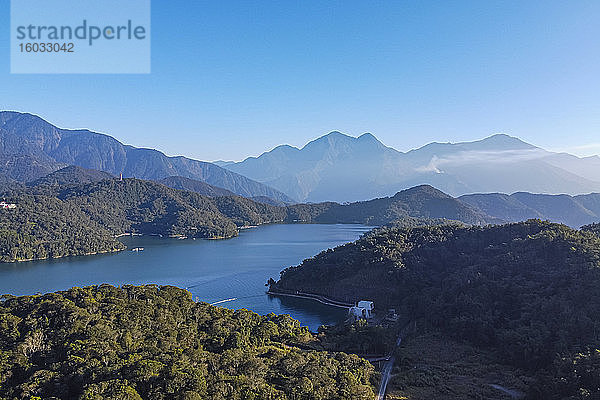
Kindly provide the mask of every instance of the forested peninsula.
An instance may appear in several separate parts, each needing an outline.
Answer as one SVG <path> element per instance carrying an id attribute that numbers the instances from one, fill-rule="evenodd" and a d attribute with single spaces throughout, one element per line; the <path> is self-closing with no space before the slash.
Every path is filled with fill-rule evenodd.
<path id="1" fill-rule="evenodd" d="M 6 202 L 16 206 L 12 209 L 0 209 L 0 261 L 6 262 L 90 254 L 120 250 L 125 247 L 115 237 L 128 233 L 211 239 L 218 238 L 229 238 L 238 234 L 238 227 L 280 222 L 285 218 L 285 210 L 236 196 L 210 198 L 196 193 L 181 191 L 153 182 L 134 179 L 107 179 L 99 182 L 73 185 L 41 185 L 14 190 L 5 194 Z"/>
<path id="2" fill-rule="evenodd" d="M 532 220 L 521 223 L 484 227 L 451 225 L 379 229 L 355 242 L 322 253 L 282 272 L 280 281 L 271 283 L 271 290 L 288 292 L 305 291 L 348 302 L 364 299 L 374 300 L 380 311 L 392 308 L 428 332 L 439 332 L 446 338 L 468 343 L 480 349 L 492 351 L 495 361 L 513 366 L 532 378 L 527 395 L 532 399 L 582 399 L 595 398 L 600 395 L 600 326 L 596 318 L 600 313 L 600 237 L 589 231 L 572 229 L 563 225 Z"/>

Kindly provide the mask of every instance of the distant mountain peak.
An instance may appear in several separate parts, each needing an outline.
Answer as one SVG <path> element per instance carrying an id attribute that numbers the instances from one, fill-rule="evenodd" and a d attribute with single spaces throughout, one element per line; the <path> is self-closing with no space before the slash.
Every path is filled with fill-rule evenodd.
<path id="1" fill-rule="evenodd" d="M 340 132 L 341 131 L 332 131 L 327 134 L 321 137 L 338 138 L 336 137 L 353 138 L 350 136 L 345 134 Z"/>
<path id="2" fill-rule="evenodd" d="M 497 145 L 511 145 L 516 147 L 523 148 L 533 149 L 537 147 L 526 142 L 516 137 L 503 133 L 498 133 L 477 141 L 483 143 L 487 143 Z"/>
<path id="3" fill-rule="evenodd" d="M 379 142 L 379 140 L 372 134 L 368 132 L 359 136 L 357 139 L 363 141 L 375 141 Z"/>
<path id="4" fill-rule="evenodd" d="M 432 186 L 428 184 L 424 184 L 402 190 L 396 193 L 393 197 L 400 197 L 408 195 L 419 195 L 426 194 L 430 196 L 442 198 L 451 198 L 451 196 Z"/>
<path id="5" fill-rule="evenodd" d="M 337 131 L 331 131 L 329 133 L 319 137 L 307 143 L 303 148 L 309 148 L 317 144 L 326 143 L 334 143 L 342 141 L 349 141 L 355 139 L 355 138 Z"/>
<path id="6" fill-rule="evenodd" d="M 371 147 L 374 145 L 383 148 L 387 147 L 381 142 L 371 133 L 365 133 L 357 137 L 351 136 L 337 131 L 333 131 L 329 133 L 313 140 L 306 144 L 301 150 L 310 150 L 313 148 L 325 146 L 335 146 L 339 145 L 344 146 L 352 146 L 358 148 L 361 146 L 367 146 Z"/>
<path id="7" fill-rule="evenodd" d="M 277 150 L 282 151 L 282 150 L 285 151 L 291 150 L 292 151 L 296 151 L 300 150 L 298 148 L 288 144 L 282 144 L 284 145 L 279 145 L 272 150 L 271 151 Z"/>
<path id="8" fill-rule="evenodd" d="M 600 159 L 596 157 L 583 159 L 572 156 L 561 156 L 530 144 L 516 137 L 503 133 L 495 134 L 479 140 L 458 142 L 434 143 L 406 152 L 400 152 L 382 143 L 371 133 L 365 133 L 357 137 L 349 136 L 336 130 L 311 141 L 302 148 L 291 151 L 267 152 L 257 157 L 227 166 L 228 169 L 269 185 L 301 201 L 356 201 L 381 196 L 393 196 L 398 190 L 421 184 L 430 184 L 452 195 L 482 192 L 503 192 L 510 193 L 522 190 L 544 193 L 587 193 L 600 190 Z"/>
<path id="9" fill-rule="evenodd" d="M 490 139 L 497 139 L 499 140 L 504 139 L 515 140 L 513 139 L 519 140 L 521 140 L 517 138 L 504 133 L 496 133 L 492 135 L 490 135 L 490 136 L 483 139 L 483 140 Z"/>

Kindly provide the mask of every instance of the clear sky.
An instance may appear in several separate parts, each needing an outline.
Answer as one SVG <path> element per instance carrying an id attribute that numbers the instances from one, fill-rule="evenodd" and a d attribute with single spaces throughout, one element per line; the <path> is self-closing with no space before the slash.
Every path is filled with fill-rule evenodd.
<path id="1" fill-rule="evenodd" d="M 130 145 L 158 148 L 170 155 L 184 155 L 203 160 L 239 159 L 258 154 L 279 144 L 301 145 L 334 129 L 356 136 L 369 131 L 388 145 L 404 151 L 432 141 L 462 141 L 478 139 L 503 131 L 550 150 L 567 150 L 580 155 L 600 154 L 600 1 L 264 1 L 223 1 L 153 0 L 152 5 L 152 73 L 148 75 L 10 75 L 9 50 L 9 0 L 0 1 L 0 109 L 32 112 L 64 128 L 87 128 L 109 134 Z"/>

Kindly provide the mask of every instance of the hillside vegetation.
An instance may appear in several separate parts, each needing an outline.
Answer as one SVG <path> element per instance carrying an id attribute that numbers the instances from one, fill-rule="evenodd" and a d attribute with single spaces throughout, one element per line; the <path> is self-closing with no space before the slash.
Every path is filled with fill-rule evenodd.
<path id="1" fill-rule="evenodd" d="M 0 174 L 5 179 L 21 182 L 26 182 L 34 180 L 47 175 L 52 172 L 66 166 L 65 164 L 46 159 L 42 157 L 38 157 L 28 154 L 7 154 L 3 152 L 0 152 L 0 164 L 2 167 Z M 0 134 L 2 131 L 0 127 Z"/>
<path id="2" fill-rule="evenodd" d="M 0 304 L 0 398 L 7 399 L 55 398 L 60 399 L 133 399 L 231 400 L 268 399 L 279 400 L 306 399 L 365 400 L 374 398 L 370 382 L 373 368 L 368 362 L 354 355 L 303 350 L 316 340 L 290 316 L 272 314 L 261 316 L 246 310 L 235 311 L 194 302 L 189 292 L 173 287 L 143 286 L 125 286 L 121 288 L 103 285 L 35 296 L 17 297 L 4 296 Z"/>
<path id="3" fill-rule="evenodd" d="M 586 398 L 585 394 L 600 395 L 600 331 L 600 237 L 585 231 L 577 231 L 562 225 L 532 220 L 524 223 L 485 227 L 440 226 L 381 229 L 354 242 L 323 253 L 283 272 L 280 282 L 272 284 L 272 289 L 288 291 L 307 291 L 346 301 L 372 299 L 381 310 L 391 307 L 448 335 L 482 347 L 494 349 L 498 359 L 536 375 L 537 380 L 530 388 L 530 397 L 538 399 Z"/>
<path id="4" fill-rule="evenodd" d="M 201 181 L 179 176 L 172 176 L 160 180 L 157 182 L 175 189 L 189 191 L 212 197 L 221 196 L 235 196 L 235 193 L 222 188 L 213 186 Z"/>
<path id="5" fill-rule="evenodd" d="M 50 196 L 23 194 L 9 199 L 18 204 L 16 209 L 9 210 L 0 208 L 0 262 L 10 262 L 24 260 L 51 258 L 56 258 L 75 255 L 83 255 L 123 250 L 125 245 L 115 239 L 114 235 L 80 209 L 78 205 Z"/>
<path id="6" fill-rule="evenodd" d="M 78 185 L 53 185 L 44 180 L 43 184 L 30 188 L 20 188 L 6 194 L 6 200 L 18 206 L 11 210 L 0 210 L 0 262 L 61 257 L 119 250 L 124 247 L 114 236 L 129 233 L 181 236 L 200 238 L 227 238 L 237 235 L 238 227 L 283 221 L 286 210 L 259 203 L 237 196 L 222 198 L 210 198 L 194 193 L 175 190 L 154 182 L 131 179 L 119 180 L 112 179 Z"/>
<path id="7" fill-rule="evenodd" d="M 583 230 L 596 233 L 596 234 L 600 234 L 600 223 L 596 223 L 598 224 L 592 224 L 582 227 Z"/>
<path id="8" fill-rule="evenodd" d="M 75 186 L 88 183 L 93 183 L 108 179 L 114 179 L 115 177 L 108 173 L 96 170 L 88 169 L 76 166 L 67 166 L 38 179 L 27 182 L 27 186 L 33 187 L 38 186 L 58 186 L 73 185 Z"/>

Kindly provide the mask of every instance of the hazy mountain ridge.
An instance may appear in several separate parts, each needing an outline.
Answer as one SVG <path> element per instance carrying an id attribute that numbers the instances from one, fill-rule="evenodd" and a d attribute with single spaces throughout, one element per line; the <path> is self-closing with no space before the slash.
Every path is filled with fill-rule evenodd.
<path id="1" fill-rule="evenodd" d="M 160 183 L 175 189 L 189 191 L 210 197 L 225 196 L 237 196 L 236 194 L 226 189 L 210 185 L 204 182 L 179 176 L 173 176 L 156 181 Z M 267 196 L 254 196 L 246 198 L 257 202 L 275 206 L 285 206 L 289 203 L 279 200 L 277 200 Z"/>
<path id="2" fill-rule="evenodd" d="M 578 194 L 600 191 L 600 157 L 581 158 L 562 153 L 552 153 L 510 136 L 499 134 L 478 141 L 458 143 L 431 143 L 420 148 L 404 153 L 384 145 L 371 134 L 365 134 L 356 138 L 337 132 L 333 132 L 310 142 L 301 149 L 287 145 L 280 146 L 257 157 L 250 157 L 238 163 L 223 163 L 223 167 L 274 187 L 302 201 L 354 201 L 392 195 L 400 190 L 427 183 L 453 196 L 482 192 L 495 192 L 512 193 L 520 191 L 555 194 L 560 193 Z"/>
<path id="3" fill-rule="evenodd" d="M 371 134 L 364 134 L 356 138 L 335 131 L 310 142 L 300 149 L 287 145 L 282 145 L 258 157 L 251 157 L 241 162 L 218 162 L 223 168 L 215 164 L 179 157 L 169 157 L 156 150 L 123 145 L 112 137 L 87 130 L 62 130 L 33 115 L 14 112 L 0 112 L 0 160 L 2 181 L 13 180 L 24 182 L 35 180 L 67 165 L 73 165 L 105 171 L 117 176 L 121 173 L 126 177 L 159 180 L 174 176 L 197 180 L 249 198 L 272 198 L 274 204 L 293 203 L 293 199 L 312 202 L 330 201 L 345 202 L 392 196 L 400 190 L 424 184 L 431 185 L 453 196 L 474 193 L 501 192 L 563 193 L 576 194 L 600 191 L 600 157 L 579 158 L 565 153 L 552 153 L 507 135 L 495 135 L 479 141 L 460 143 L 433 143 L 404 153 L 384 145 Z"/>
<path id="4" fill-rule="evenodd" d="M 180 176 L 204 181 L 212 185 L 224 188 L 243 196 L 265 196 L 284 201 L 292 201 L 286 195 L 267 186 L 213 164 L 182 157 L 168 157 L 160 151 L 124 145 L 110 136 L 86 130 L 70 130 L 58 128 L 39 117 L 29 114 L 14 112 L 0 112 L 0 154 L 10 159 L 16 157 L 32 157 L 46 168 L 45 173 L 28 174 L 27 179 L 22 179 L 19 174 L 15 175 L 10 169 L 4 171 L 11 178 L 24 181 L 32 180 L 65 166 L 72 165 L 109 172 L 117 177 L 121 173 L 126 177 L 134 177 L 155 180 L 173 176 Z"/>
<path id="5" fill-rule="evenodd" d="M 43 177 L 50 173 L 66 166 L 66 164 L 53 161 L 45 158 L 40 158 L 32 155 L 2 154 L 0 152 L 0 176 L 3 176 L 8 179 L 21 182 L 28 182 Z"/>
<path id="6" fill-rule="evenodd" d="M 455 198 L 429 185 L 420 185 L 399 192 L 392 196 L 351 203 L 342 203 L 328 202 L 291 205 L 259 195 L 248 200 L 288 210 L 284 213 L 286 222 L 299 221 L 317 223 L 358 223 L 370 225 L 384 225 L 394 221 L 413 218 L 432 221 L 438 219 L 459 221 L 469 224 L 480 225 L 522 221 L 534 218 L 561 223 L 574 227 L 600 222 L 600 194 L 596 193 L 575 196 L 535 194 L 520 192 L 511 195 L 499 193 L 475 194 Z M 7 193 L 33 190 L 37 192 L 59 186 L 79 186 L 116 178 L 109 173 L 73 166 L 69 166 L 56 171 L 34 181 L 23 184 L 7 179 L 0 180 L 0 190 Z M 210 197 L 238 197 L 234 193 L 193 179 L 176 176 L 163 179 L 155 182 L 180 191 L 191 192 Z"/>
<path id="7" fill-rule="evenodd" d="M 600 221 L 600 193 L 574 196 L 566 195 L 555 195 L 535 194 L 523 192 L 518 192 L 511 195 L 497 193 L 464 195 L 457 199 L 480 210 L 487 215 L 509 222 L 517 222 L 533 218 L 562 223 L 574 227 L 578 227 Z"/>

